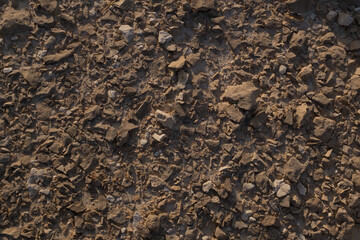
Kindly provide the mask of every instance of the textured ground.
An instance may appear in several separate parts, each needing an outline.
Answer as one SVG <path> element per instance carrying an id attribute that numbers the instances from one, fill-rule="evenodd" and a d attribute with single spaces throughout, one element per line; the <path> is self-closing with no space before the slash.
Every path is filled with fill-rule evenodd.
<path id="1" fill-rule="evenodd" d="M 151 0 L 87 1 L 73 0 L 0 0 L 0 239 L 130 239 L 203 240 L 248 239 L 331 239 L 356 240 L 360 234 L 360 22 L 360 1 L 296 0 L 285 1 L 267 0 L 183 0 L 173 1 Z"/>

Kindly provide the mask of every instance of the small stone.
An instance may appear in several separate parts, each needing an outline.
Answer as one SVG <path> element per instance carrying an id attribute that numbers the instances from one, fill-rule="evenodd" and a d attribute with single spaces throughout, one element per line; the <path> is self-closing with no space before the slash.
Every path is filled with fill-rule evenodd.
<path id="1" fill-rule="evenodd" d="M 356 157 L 351 158 L 350 163 L 351 161 L 352 166 L 355 167 L 355 168 L 360 170 L 360 157 L 356 156 Z"/>
<path id="2" fill-rule="evenodd" d="M 287 69 L 287 67 L 283 65 L 280 65 L 279 69 L 279 73 L 282 75 L 284 75 L 286 73 Z"/>
<path id="3" fill-rule="evenodd" d="M 233 121 L 238 123 L 242 122 L 245 118 L 245 117 L 235 104 L 230 105 L 226 110 L 226 113 L 229 118 Z"/>
<path id="4" fill-rule="evenodd" d="M 181 56 L 178 60 L 171 62 L 168 66 L 169 68 L 174 70 L 177 71 L 183 68 L 185 64 L 186 60 L 184 56 Z"/>
<path id="5" fill-rule="evenodd" d="M 331 100 L 326 97 L 323 93 L 319 93 L 315 95 L 312 98 L 312 100 L 324 106 L 329 105 L 331 102 Z"/>
<path id="6" fill-rule="evenodd" d="M 289 185 L 285 183 L 281 183 L 279 188 L 276 194 L 277 197 L 280 198 L 281 198 L 289 194 L 291 190 L 291 189 L 290 185 Z"/>
<path id="7" fill-rule="evenodd" d="M 255 186 L 254 184 L 250 183 L 244 183 L 243 186 L 243 190 L 248 191 L 252 190 Z"/>
<path id="8" fill-rule="evenodd" d="M 338 17 L 338 24 L 341 26 L 349 26 L 354 20 L 354 18 L 349 15 L 349 14 L 341 12 L 339 12 Z"/>
<path id="9" fill-rule="evenodd" d="M 7 74 L 12 72 L 14 70 L 10 67 L 5 67 L 7 68 L 3 68 L 3 73 Z"/>
<path id="10" fill-rule="evenodd" d="M 165 127 L 172 129 L 176 122 L 175 118 L 171 115 L 167 113 L 160 110 L 156 110 L 155 115 L 158 121 Z"/>
<path id="11" fill-rule="evenodd" d="M 333 132 L 335 127 L 336 123 L 334 120 L 322 117 L 315 117 L 313 121 L 313 122 L 315 126 L 314 133 L 315 137 L 319 138 L 320 139 L 324 142 L 328 141 L 332 135 Z"/>
<path id="12" fill-rule="evenodd" d="M 252 210 L 246 210 L 242 213 L 241 217 L 243 221 L 247 221 L 252 214 L 253 214 Z"/>
<path id="13" fill-rule="evenodd" d="M 220 227 L 217 227 L 215 231 L 215 234 L 214 234 L 217 239 L 220 240 L 224 240 L 228 239 L 228 238 L 225 232 L 223 230 L 222 231 Z"/>
<path id="14" fill-rule="evenodd" d="M 250 82 L 246 82 L 240 85 L 230 86 L 226 88 L 224 93 L 221 98 L 222 99 L 237 104 L 239 108 L 246 110 L 250 110 L 255 106 L 257 94 L 258 94 L 258 88 L 253 85 L 254 84 Z"/>
<path id="15" fill-rule="evenodd" d="M 310 64 L 302 68 L 298 74 L 297 75 L 297 80 L 300 81 L 306 81 L 311 80 L 313 76 L 313 72 L 312 65 Z"/>
<path id="16" fill-rule="evenodd" d="M 206 193 L 207 193 L 212 189 L 213 185 L 214 184 L 210 181 L 205 182 L 202 186 L 202 190 Z"/>
<path id="17" fill-rule="evenodd" d="M 305 169 L 305 166 L 299 162 L 296 158 L 293 157 L 286 163 L 283 169 L 284 173 L 289 179 L 290 181 L 297 182 L 301 174 Z"/>
<path id="18" fill-rule="evenodd" d="M 156 141 L 161 142 L 163 141 L 166 136 L 165 134 L 160 134 L 160 135 L 156 133 L 155 132 L 152 136 Z"/>
<path id="19" fill-rule="evenodd" d="M 149 230 L 153 232 L 157 232 L 159 230 L 160 224 L 160 220 L 158 216 L 152 214 L 148 216 L 145 221 L 145 225 L 149 228 Z"/>
<path id="20" fill-rule="evenodd" d="M 131 42 L 134 37 L 134 29 L 128 25 L 121 25 L 119 28 L 119 29 L 124 37 L 124 38 L 127 43 Z"/>
<path id="21" fill-rule="evenodd" d="M 297 107 L 296 106 L 296 110 L 294 115 L 296 122 L 296 126 L 299 128 L 303 126 L 309 120 L 310 116 L 310 108 L 306 105 L 308 104 L 304 103 Z"/>
<path id="22" fill-rule="evenodd" d="M 215 7 L 215 0 L 192 0 L 191 3 L 191 7 L 196 10 L 201 11 L 205 11 L 216 8 Z"/>
<path id="23" fill-rule="evenodd" d="M 139 143 L 141 146 L 145 146 L 148 142 L 148 140 L 146 139 L 140 139 Z"/>
<path id="24" fill-rule="evenodd" d="M 279 222 L 277 217 L 271 215 L 267 215 L 261 222 L 261 223 L 264 227 L 268 227 L 275 226 L 275 227 L 279 225 Z"/>
<path id="25" fill-rule="evenodd" d="M 329 11 L 326 16 L 327 20 L 330 21 L 334 20 L 336 18 L 337 14 L 337 12 L 333 11 Z"/>
<path id="26" fill-rule="evenodd" d="M 352 177 L 352 181 L 357 189 L 360 189 L 360 174 L 353 174 Z"/>
<path id="27" fill-rule="evenodd" d="M 298 182 L 297 188 L 300 194 L 300 195 L 305 196 L 307 192 L 307 191 L 303 184 L 299 183 Z"/>
<path id="28" fill-rule="evenodd" d="M 158 37 L 158 41 L 160 44 L 164 44 L 171 41 L 173 37 L 172 35 L 165 31 L 161 30 L 159 33 Z"/>

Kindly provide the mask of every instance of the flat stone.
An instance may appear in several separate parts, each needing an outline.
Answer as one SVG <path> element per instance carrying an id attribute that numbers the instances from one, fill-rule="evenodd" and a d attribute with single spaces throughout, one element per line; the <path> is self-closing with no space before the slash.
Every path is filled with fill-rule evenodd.
<path id="1" fill-rule="evenodd" d="M 226 88 L 224 93 L 221 97 L 222 100 L 224 100 L 228 101 L 232 103 L 236 103 L 240 109 L 249 110 L 250 110 L 255 106 L 257 94 L 258 94 L 258 88 L 253 85 L 254 84 L 250 82 L 246 82 L 240 85 L 230 86 Z"/>
<path id="2" fill-rule="evenodd" d="M 176 122 L 175 118 L 171 115 L 167 113 L 160 110 L 156 110 L 155 114 L 156 118 L 161 124 L 162 125 L 167 128 L 172 129 Z"/>
<path id="3" fill-rule="evenodd" d="M 262 221 L 261 220 L 261 224 L 265 227 L 278 226 L 279 224 L 278 218 L 275 216 L 270 215 L 266 215 Z"/>
<path id="4" fill-rule="evenodd" d="M 338 15 L 338 24 L 341 26 L 348 26 L 353 23 L 354 19 L 353 17 L 352 17 L 348 14 L 343 12 L 339 12 Z"/>
<path id="5" fill-rule="evenodd" d="M 158 37 L 158 41 L 160 44 L 164 44 L 171 41 L 173 37 L 172 35 L 167 32 L 163 30 L 162 29 L 159 33 Z"/>
<path id="6" fill-rule="evenodd" d="M 205 182 L 202 186 L 202 190 L 206 193 L 207 193 L 212 189 L 213 185 L 214 184 L 210 181 Z"/>
<path id="7" fill-rule="evenodd" d="M 291 189 L 290 185 L 289 185 L 285 183 L 281 183 L 277 192 L 276 195 L 279 198 L 281 198 L 289 194 L 291 190 Z"/>
<path id="8" fill-rule="evenodd" d="M 312 100 L 321 105 L 325 106 L 330 104 L 331 102 L 332 101 L 328 98 L 322 93 L 319 93 L 315 95 L 312 98 Z"/>
<path id="9" fill-rule="evenodd" d="M 283 170 L 284 174 L 288 177 L 290 181 L 297 182 L 301 174 L 305 169 L 305 166 L 299 162 L 296 158 L 290 158 L 290 159 L 284 166 Z"/>
<path id="10" fill-rule="evenodd" d="M 134 36 L 134 30 L 131 26 L 127 25 L 121 25 L 119 28 L 119 29 L 123 36 L 126 42 L 129 43 L 133 40 Z"/>
<path id="11" fill-rule="evenodd" d="M 215 0 L 192 0 L 191 3 L 191 7 L 196 10 L 201 11 L 205 11 L 216 8 L 215 7 Z"/>
<path id="12" fill-rule="evenodd" d="M 184 56 L 182 56 L 177 60 L 172 62 L 167 66 L 171 69 L 177 71 L 183 68 L 186 62 L 186 60 Z"/>

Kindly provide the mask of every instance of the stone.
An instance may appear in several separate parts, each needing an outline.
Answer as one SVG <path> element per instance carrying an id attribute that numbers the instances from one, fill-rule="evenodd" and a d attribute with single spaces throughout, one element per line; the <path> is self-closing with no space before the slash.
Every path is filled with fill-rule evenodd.
<path id="1" fill-rule="evenodd" d="M 5 67 L 7 68 L 3 68 L 3 73 L 6 74 L 10 73 L 14 70 L 10 67 Z"/>
<path id="2" fill-rule="evenodd" d="M 265 227 L 273 227 L 271 226 L 278 227 L 279 225 L 279 221 L 277 217 L 275 216 L 270 215 L 266 215 L 262 221 L 261 220 L 261 224 Z"/>
<path id="3" fill-rule="evenodd" d="M 226 113 L 227 115 L 232 121 L 240 123 L 241 122 L 245 119 L 245 117 L 235 104 L 230 105 L 227 109 L 226 107 Z"/>
<path id="4" fill-rule="evenodd" d="M 307 41 L 306 35 L 305 31 L 301 30 L 296 33 L 293 34 L 291 39 L 290 40 L 290 50 L 297 52 L 301 51 L 304 46 L 305 48 L 305 45 Z"/>
<path id="5" fill-rule="evenodd" d="M 312 98 L 313 101 L 323 106 L 326 106 L 330 104 L 331 102 L 332 101 L 328 98 L 322 93 L 317 93 L 319 94 L 315 94 Z"/>
<path id="6" fill-rule="evenodd" d="M 191 7 L 196 10 L 201 11 L 205 11 L 216 8 L 215 7 L 215 0 L 192 0 L 191 3 Z"/>
<path id="7" fill-rule="evenodd" d="M 301 127 L 309 120 L 310 116 L 310 109 L 306 103 L 304 103 L 297 107 L 296 106 L 296 110 L 294 115 L 295 119 L 296 126 L 299 128 Z"/>
<path id="8" fill-rule="evenodd" d="M 307 191 L 303 184 L 299 183 L 297 185 L 298 192 L 299 190 L 300 195 L 305 196 L 307 192 Z"/>
<path id="9" fill-rule="evenodd" d="M 360 50 L 360 40 L 354 40 L 356 41 L 352 41 L 350 44 L 349 49 L 352 51 Z"/>
<path id="10" fill-rule="evenodd" d="M 20 73 L 23 77 L 30 85 L 35 86 L 40 82 L 41 73 L 40 72 L 40 66 L 38 65 L 35 65 L 31 66 L 24 66 L 19 69 Z"/>
<path id="11" fill-rule="evenodd" d="M 338 15 L 338 24 L 341 26 L 346 26 L 346 27 L 352 24 L 354 20 L 355 19 L 348 14 L 343 12 L 339 12 Z"/>
<path id="12" fill-rule="evenodd" d="M 57 2 L 56 0 L 39 0 L 40 6 L 47 11 L 52 12 L 54 12 L 57 8 L 58 3 Z"/>
<path id="13" fill-rule="evenodd" d="M 131 26 L 127 25 L 121 25 L 119 28 L 119 29 L 123 36 L 126 42 L 129 43 L 133 40 L 134 36 L 134 30 Z"/>
<path id="14" fill-rule="evenodd" d="M 158 37 L 158 41 L 160 44 L 164 44 L 171 41 L 173 37 L 172 35 L 167 32 L 163 30 L 162 29 L 159 33 Z"/>
<path id="15" fill-rule="evenodd" d="M 214 236 L 219 240 L 224 240 L 228 239 L 228 238 L 225 232 L 219 227 L 217 227 L 215 231 Z"/>
<path id="16" fill-rule="evenodd" d="M 160 220 L 158 215 L 151 214 L 146 218 L 145 223 L 146 227 L 152 232 L 157 232 L 159 230 L 160 226 Z"/>
<path id="17" fill-rule="evenodd" d="M 245 191 L 249 191 L 251 190 L 256 186 L 252 183 L 244 183 L 243 186 L 243 190 Z"/>
<path id="18" fill-rule="evenodd" d="M 277 192 L 276 195 L 279 198 L 281 198 L 289 194 L 291 190 L 291 186 L 283 182 L 284 183 L 281 183 Z"/>
<path id="19" fill-rule="evenodd" d="M 9 7 L 5 9 L 1 15 L 0 26 L 0 34 L 11 34 L 18 33 L 31 30 L 33 27 L 33 25 L 30 19 L 30 13 L 26 9 L 16 10 L 11 7 Z"/>
<path id="20" fill-rule="evenodd" d="M 286 73 L 287 69 L 287 67 L 283 65 L 280 65 L 279 69 L 279 73 L 282 75 L 284 75 Z"/>
<path id="21" fill-rule="evenodd" d="M 302 68 L 298 74 L 297 75 L 297 80 L 300 81 L 306 82 L 307 81 L 312 80 L 313 76 L 313 72 L 312 65 L 310 64 Z"/>
<path id="22" fill-rule="evenodd" d="M 323 44 L 329 44 L 334 45 L 336 42 L 336 37 L 334 33 L 333 32 L 329 32 L 327 33 L 323 36 L 320 38 L 320 42 Z"/>
<path id="23" fill-rule="evenodd" d="M 258 94 L 258 88 L 253 85 L 254 84 L 250 82 L 246 82 L 240 85 L 230 86 L 226 88 L 224 93 L 221 97 L 222 100 L 224 100 L 237 104 L 240 109 L 249 110 L 250 110 L 255 106 L 257 94 Z"/>
<path id="24" fill-rule="evenodd" d="M 360 90 L 360 74 L 359 76 L 356 72 L 348 81 L 346 84 L 347 88 L 351 89 L 352 90 L 356 91 Z M 359 67 L 358 69 L 360 69 Z"/>
<path id="25" fill-rule="evenodd" d="M 288 177 L 290 181 L 297 182 L 300 177 L 301 173 L 305 170 L 305 166 L 299 162 L 296 158 L 292 157 L 284 166 L 283 171 L 285 176 L 286 175 Z"/>
<path id="26" fill-rule="evenodd" d="M 164 134 L 158 135 L 160 134 L 154 133 L 152 136 L 156 141 L 161 142 L 165 139 L 166 135 Z"/>
<path id="27" fill-rule="evenodd" d="M 10 159 L 10 154 L 8 153 L 1 153 L 0 151 L 0 164 L 2 164 L 10 162 L 11 158 Z"/>
<path id="28" fill-rule="evenodd" d="M 326 16 L 326 17 L 328 21 L 332 21 L 336 18 L 337 14 L 337 12 L 331 10 L 331 11 L 328 12 Z"/>
<path id="29" fill-rule="evenodd" d="M 354 158 L 353 156 L 350 160 L 351 163 L 353 167 L 354 167 L 359 170 L 360 170 L 360 157 L 356 156 Z"/>
<path id="30" fill-rule="evenodd" d="M 205 182 L 202 186 L 202 190 L 206 193 L 207 193 L 212 189 L 213 185 L 214 184 L 210 181 Z"/>
<path id="31" fill-rule="evenodd" d="M 74 49 L 67 49 L 58 53 L 47 55 L 43 58 L 46 64 L 53 64 L 61 61 L 64 60 L 73 55 Z"/>
<path id="32" fill-rule="evenodd" d="M 336 123 L 334 120 L 322 117 L 315 117 L 313 121 L 313 122 L 315 126 L 314 132 L 314 136 L 320 139 L 324 142 L 328 141 L 332 135 L 333 132 L 335 127 Z"/>
<path id="33" fill-rule="evenodd" d="M 117 134 L 117 129 L 111 126 L 107 129 L 105 139 L 110 142 L 114 140 L 117 136 L 118 132 Z"/>
<path id="34" fill-rule="evenodd" d="M 183 68 L 185 64 L 186 60 L 184 56 L 182 56 L 177 60 L 172 62 L 167 66 L 171 69 L 175 71 L 177 71 Z"/>
<path id="35" fill-rule="evenodd" d="M 354 186 L 358 189 L 360 189 L 360 174 L 353 174 L 352 177 L 352 181 L 354 184 Z"/>
<path id="36" fill-rule="evenodd" d="M 175 118 L 171 115 L 165 112 L 160 110 L 156 110 L 155 114 L 156 118 L 161 125 L 167 128 L 172 129 L 176 122 Z"/>

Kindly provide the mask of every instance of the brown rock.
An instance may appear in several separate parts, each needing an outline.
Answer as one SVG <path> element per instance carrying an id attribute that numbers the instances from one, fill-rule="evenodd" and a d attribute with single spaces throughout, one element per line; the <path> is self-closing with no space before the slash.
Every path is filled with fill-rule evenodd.
<path id="1" fill-rule="evenodd" d="M 356 156 L 352 158 L 350 159 L 352 160 L 350 160 L 353 167 L 355 167 L 355 168 L 360 170 L 360 157 Z"/>
<path id="2" fill-rule="evenodd" d="M 192 0 L 191 3 L 191 7 L 196 10 L 201 11 L 205 11 L 216 8 L 215 7 L 215 0 Z"/>
<path id="3" fill-rule="evenodd" d="M 250 110 L 255 106 L 255 102 L 258 92 L 258 88 L 254 86 L 251 82 L 245 82 L 244 84 L 232 86 L 228 86 L 225 91 L 221 98 L 224 100 L 234 103 L 236 103 L 240 109 L 249 110 Z"/>
<path id="4" fill-rule="evenodd" d="M 152 214 L 148 216 L 145 221 L 145 224 L 148 229 L 153 232 L 157 232 L 159 230 L 160 224 L 160 220 L 158 216 L 156 215 L 152 215 Z"/>
<path id="5" fill-rule="evenodd" d="M 296 158 L 291 158 L 284 166 L 283 170 L 285 175 L 290 179 L 288 180 L 294 181 L 292 182 L 297 182 L 301 174 L 305 169 L 305 166 L 299 162 Z"/>
<path id="6" fill-rule="evenodd" d="M 296 106 L 296 110 L 294 115 L 295 119 L 296 125 L 298 128 L 302 127 L 305 123 L 305 122 L 309 120 L 310 116 L 310 109 L 306 103 L 304 103 L 297 107 Z"/>
<path id="7" fill-rule="evenodd" d="M 313 121 L 313 122 L 315 126 L 314 133 L 314 135 L 320 139 L 324 142 L 328 141 L 332 135 L 333 132 L 336 124 L 337 123 L 333 120 L 322 117 L 315 117 Z"/>
<path id="8" fill-rule="evenodd" d="M 171 69 L 177 71 L 183 68 L 185 64 L 186 60 L 184 56 L 182 56 L 177 60 L 172 62 L 167 66 Z"/>
<path id="9" fill-rule="evenodd" d="M 50 55 L 46 55 L 43 59 L 44 60 L 46 64 L 53 64 L 63 60 L 73 55 L 74 49 L 66 49 L 61 52 Z"/>
<path id="10" fill-rule="evenodd" d="M 264 219 L 261 222 L 261 223 L 264 227 L 268 227 L 275 226 L 275 227 L 279 226 L 279 222 L 277 217 L 275 216 L 270 215 L 266 215 Z"/>
<path id="11" fill-rule="evenodd" d="M 233 104 L 231 105 L 226 109 L 226 113 L 227 115 L 232 121 L 237 122 L 242 122 L 244 119 L 245 118 L 241 111 L 240 111 L 236 105 Z"/>
<path id="12" fill-rule="evenodd" d="M 171 115 L 167 113 L 160 110 L 156 110 L 155 114 L 156 118 L 161 124 L 162 125 L 167 128 L 172 129 L 176 122 L 175 118 Z"/>
<path id="13" fill-rule="evenodd" d="M 220 240 L 224 240 L 228 239 L 228 237 L 224 231 L 220 229 L 222 228 L 218 227 L 217 227 L 214 234 L 217 239 Z"/>
<path id="14" fill-rule="evenodd" d="M 352 181 L 357 189 L 360 189 L 360 174 L 353 174 L 352 177 Z"/>

